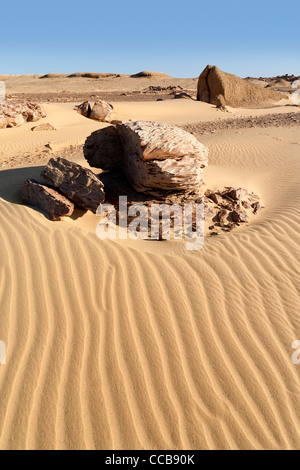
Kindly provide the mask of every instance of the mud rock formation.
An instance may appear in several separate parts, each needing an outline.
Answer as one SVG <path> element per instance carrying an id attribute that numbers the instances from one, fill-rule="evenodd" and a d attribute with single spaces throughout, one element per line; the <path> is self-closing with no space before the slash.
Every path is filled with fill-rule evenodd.
<path id="1" fill-rule="evenodd" d="M 60 220 L 62 216 L 72 216 L 74 209 L 74 204 L 62 195 L 53 189 L 36 181 L 33 179 L 28 179 L 24 184 L 22 196 L 22 200 L 27 204 L 35 206 L 43 210 L 49 214 L 51 220 L 56 221 Z"/>
<path id="2" fill-rule="evenodd" d="M 56 188 L 68 198 L 80 206 L 95 213 L 100 204 L 105 201 L 105 195 L 103 183 L 101 182 L 93 172 L 77 164 L 62 158 L 51 159 L 48 164 L 42 172 L 41 175 L 46 182 Z"/>
<path id="3" fill-rule="evenodd" d="M 180 192 L 191 191 L 200 191 L 203 183 L 203 169 L 208 163 L 208 149 L 193 136 L 180 128 L 154 122 L 136 121 L 138 122 L 130 122 L 117 126 L 124 150 L 124 170 L 129 181 L 136 191 L 151 194 L 155 194 L 161 191 L 176 191 Z"/>
<path id="4" fill-rule="evenodd" d="M 223 72 L 219 68 L 215 66 L 208 65 L 199 77 L 197 91 L 197 100 L 213 104 L 220 107 L 227 105 L 233 107 L 257 107 L 263 103 L 281 100 L 283 96 L 279 93 L 272 90 L 261 87 L 237 76 Z"/>

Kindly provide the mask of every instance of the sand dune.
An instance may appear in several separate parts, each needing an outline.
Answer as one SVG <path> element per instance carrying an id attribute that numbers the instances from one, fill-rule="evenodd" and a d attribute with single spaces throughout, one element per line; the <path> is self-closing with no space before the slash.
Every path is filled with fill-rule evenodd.
<path id="1" fill-rule="evenodd" d="M 299 128 L 253 128 L 201 136 L 201 141 L 210 148 L 210 164 L 205 174 L 208 186 L 242 185 L 260 193 L 265 208 L 249 225 L 234 232 L 206 239 L 204 250 L 187 253 L 182 242 L 156 242 L 100 241 L 96 236 L 97 216 L 78 211 L 73 218 L 59 223 L 50 222 L 43 213 L 20 204 L 20 191 L 26 177 L 38 178 L 42 166 L 2 170 L 0 174 L 0 305 L 0 338 L 7 344 L 7 366 L 0 366 L 0 449 L 300 449 L 299 369 L 291 361 L 291 343 L 299 338 L 300 264 L 300 234 Z M 21 128 L 1 131 L 0 138 L 2 157 L 33 149 L 50 139 L 53 145 L 77 144 L 100 124 L 84 118 L 72 110 L 72 106 L 50 104 L 46 120 L 58 129 L 52 133 L 32 133 L 27 124 Z M 179 100 L 174 102 L 115 104 L 119 115 L 181 123 L 230 117 L 208 105 Z M 235 110 L 236 115 L 255 115 L 254 111 Z"/>

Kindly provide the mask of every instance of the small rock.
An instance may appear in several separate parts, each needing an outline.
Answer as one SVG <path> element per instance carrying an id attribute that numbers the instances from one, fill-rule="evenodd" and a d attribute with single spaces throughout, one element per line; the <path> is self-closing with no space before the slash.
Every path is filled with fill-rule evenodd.
<path id="1" fill-rule="evenodd" d="M 59 189 L 64 195 L 80 206 L 95 213 L 97 212 L 97 208 L 105 201 L 104 185 L 91 170 L 85 168 L 77 164 L 62 158 L 51 159 L 41 174 L 45 181 Z"/>
<path id="2" fill-rule="evenodd" d="M 251 207 L 251 206 L 250 202 L 246 201 L 242 201 L 242 204 L 245 209 L 250 209 Z"/>
<path id="3" fill-rule="evenodd" d="M 214 202 L 216 203 L 214 204 L 221 204 L 223 200 L 221 195 L 220 194 L 216 192 L 212 192 L 208 197 Z"/>
<path id="4" fill-rule="evenodd" d="M 113 106 L 106 102 L 102 100 L 100 100 L 95 103 L 93 108 L 90 114 L 90 118 L 98 121 L 105 122 L 113 110 Z"/>
<path id="5" fill-rule="evenodd" d="M 52 131 L 56 130 L 52 125 L 48 123 L 45 123 L 34 127 L 31 129 L 33 132 L 38 131 Z"/>
<path id="6" fill-rule="evenodd" d="M 247 223 L 249 219 L 247 213 L 244 211 L 233 211 L 231 215 L 232 215 L 232 220 L 236 223 Z"/>
<path id="7" fill-rule="evenodd" d="M 238 189 L 234 189 L 227 193 L 226 192 L 226 196 L 228 196 L 234 200 L 239 200 L 243 197 L 245 197 L 248 193 L 249 192 L 245 189 L 240 188 Z"/>
<path id="8" fill-rule="evenodd" d="M 218 212 L 217 217 L 218 220 L 221 226 L 224 225 L 225 221 L 227 218 L 228 214 L 227 210 L 222 210 Z"/>
<path id="9" fill-rule="evenodd" d="M 23 201 L 27 204 L 35 206 L 45 211 L 50 216 L 51 220 L 56 221 L 60 220 L 62 216 L 72 216 L 74 209 L 74 204 L 65 197 L 53 189 L 36 181 L 33 179 L 28 179 L 24 184 L 22 198 Z"/>
<path id="10" fill-rule="evenodd" d="M 257 202 L 252 204 L 253 212 L 255 215 L 261 210 L 261 206 L 260 202 Z"/>

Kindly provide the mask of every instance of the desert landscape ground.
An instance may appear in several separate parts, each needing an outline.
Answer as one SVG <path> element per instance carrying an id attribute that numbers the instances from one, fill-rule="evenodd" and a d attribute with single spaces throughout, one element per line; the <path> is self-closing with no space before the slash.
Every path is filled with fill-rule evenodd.
<path id="1" fill-rule="evenodd" d="M 300 109 L 291 99 L 293 77 L 265 79 L 249 78 L 247 82 L 282 93 L 278 100 L 249 107 L 234 107 L 222 102 L 218 105 L 196 100 L 198 78 L 183 79 L 153 74 L 135 77 L 117 76 L 51 74 L 43 78 L 39 75 L 0 75 L 6 86 L 8 101 L 27 100 L 41 102 L 47 117 L 12 128 L 0 129 L 0 334 L 0 339 L 6 343 L 6 365 L 0 365 L 0 449 L 240 449 L 300 449 L 300 366 L 292 362 L 292 343 L 300 337 L 299 305 L 300 297 Z M 113 104 L 112 119 L 119 122 L 152 121 L 177 126 L 191 133 L 209 149 L 208 167 L 203 169 L 206 187 L 214 191 L 224 187 L 245 188 L 259 195 L 263 209 L 246 223 L 227 233 L 218 228 L 218 236 L 211 236 L 207 226 L 204 248 L 198 251 L 187 252 L 183 241 L 99 240 L 95 231 L 99 220 L 95 214 L 76 209 L 73 215 L 58 222 L 51 221 L 44 212 L 22 203 L 22 188 L 27 177 L 38 179 L 49 158 L 63 157 L 88 168 L 83 152 L 84 143 L 91 133 L 111 125 L 84 117 L 74 108 L 86 100 L 96 101 L 101 99 Z M 48 123 L 55 129 L 33 132 L 32 127 Z"/>

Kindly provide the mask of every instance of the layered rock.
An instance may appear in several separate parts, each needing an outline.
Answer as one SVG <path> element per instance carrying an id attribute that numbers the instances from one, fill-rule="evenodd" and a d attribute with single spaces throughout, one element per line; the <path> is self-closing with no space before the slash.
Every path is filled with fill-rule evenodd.
<path id="1" fill-rule="evenodd" d="M 48 164 L 42 172 L 41 175 L 47 183 L 53 186 L 79 206 L 96 213 L 99 205 L 105 201 L 104 185 L 91 170 L 89 170 L 77 164 L 62 158 L 51 159 Z"/>
<path id="2" fill-rule="evenodd" d="M 74 209 L 74 204 L 65 197 L 53 189 L 36 181 L 33 179 L 28 179 L 24 184 L 22 196 L 22 200 L 27 204 L 35 206 L 45 211 L 49 215 L 51 220 L 56 221 L 60 220 L 62 216 L 72 216 Z"/>
<path id="3" fill-rule="evenodd" d="M 34 122 L 47 116 L 43 108 L 40 104 L 33 102 L 23 102 L 11 102 L 4 104 L 0 104 L 0 128 L 14 127 L 22 124 L 27 121 L 28 122 Z"/>
<path id="4" fill-rule="evenodd" d="M 156 194 L 161 191 L 195 191 L 199 192 L 203 183 L 203 168 L 208 164 L 208 149 L 193 136 L 180 128 L 154 122 L 137 121 L 123 124 L 117 126 L 124 150 L 124 170 L 129 181 L 136 191 L 151 194 Z"/>
<path id="5" fill-rule="evenodd" d="M 280 93 L 267 89 L 234 75 L 223 72 L 217 67 L 208 65 L 199 77 L 197 91 L 197 100 L 213 104 L 220 107 L 223 106 L 228 105 L 232 107 L 254 107 L 267 102 L 277 101 L 283 98 Z"/>

